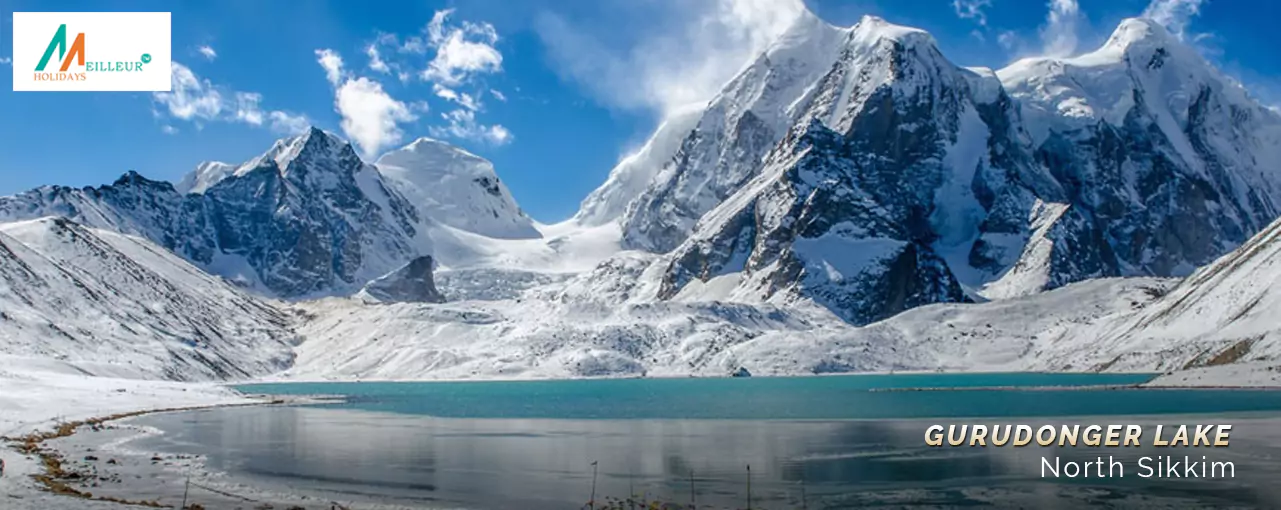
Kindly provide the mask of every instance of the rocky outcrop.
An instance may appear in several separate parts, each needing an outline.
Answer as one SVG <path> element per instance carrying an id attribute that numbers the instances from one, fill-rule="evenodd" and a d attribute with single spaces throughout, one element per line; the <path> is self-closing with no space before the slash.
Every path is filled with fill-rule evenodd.
<path id="1" fill-rule="evenodd" d="M 445 301 L 444 296 L 437 289 L 433 279 L 434 259 L 430 256 L 421 256 L 412 260 L 404 266 L 368 283 L 362 290 L 361 294 L 379 302 L 441 303 Z"/>

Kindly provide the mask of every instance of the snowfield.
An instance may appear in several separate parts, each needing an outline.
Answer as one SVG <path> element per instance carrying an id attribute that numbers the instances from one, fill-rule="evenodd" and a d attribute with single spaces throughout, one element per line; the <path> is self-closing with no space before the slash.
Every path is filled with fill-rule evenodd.
<path id="1" fill-rule="evenodd" d="M 38 431 L 48 431 L 60 423 L 142 410 L 249 403 L 253 401 L 225 387 L 210 383 L 186 383 L 150 380 L 87 376 L 75 367 L 55 362 L 16 358 L 0 354 L 0 436 L 15 437 Z M 39 459 L 7 448 L 0 448 L 0 456 L 5 466 L 4 475 L 0 477 L 0 507 L 11 510 L 43 510 L 60 508 L 93 510 L 122 508 L 120 504 L 76 499 L 42 490 L 30 476 L 44 472 Z"/>
<path id="2" fill-rule="evenodd" d="M 1131 314 L 1167 291 L 1173 280 L 1133 278 L 1087 281 L 1022 299 L 974 304 L 943 304 L 920 307 L 887 320 L 860 327 L 850 326 L 819 305 L 779 307 L 770 304 L 721 301 L 630 302 L 539 299 L 562 284 L 531 288 L 522 297 L 497 301 L 461 301 L 437 305 L 405 303 L 372 306 L 355 299 L 335 298 L 295 305 L 303 318 L 297 330 L 307 340 L 298 345 L 296 365 L 279 376 L 286 379 L 513 379 L 616 376 L 725 376 L 741 365 L 757 375 L 794 375 L 905 370 L 990 371 L 1042 369 L 1083 371 L 1097 368 L 1099 355 L 1089 350 L 1049 368 L 1044 355 L 1060 353 L 1064 345 L 1086 343 L 1091 324 Z M 1162 363 L 1157 356 L 1127 367 L 1128 371 L 1157 371 Z"/>

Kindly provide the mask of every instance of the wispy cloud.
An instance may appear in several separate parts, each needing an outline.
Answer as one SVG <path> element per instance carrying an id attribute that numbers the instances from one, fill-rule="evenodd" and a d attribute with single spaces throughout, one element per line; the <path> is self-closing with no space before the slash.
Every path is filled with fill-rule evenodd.
<path id="1" fill-rule="evenodd" d="M 11 64 L 12 61 L 10 57 L 0 57 L 0 64 Z"/>
<path id="2" fill-rule="evenodd" d="M 1015 53 L 1022 44 L 1021 39 L 1017 33 L 1013 31 L 1007 30 L 999 33 L 997 40 L 1001 47 L 1006 50 L 1007 53 Z"/>
<path id="3" fill-rule="evenodd" d="M 1168 31 L 1180 39 L 1184 38 L 1189 24 L 1192 18 L 1200 14 L 1200 10 L 1205 1 L 1201 0 L 1153 0 L 1143 12 L 1142 17 L 1150 19 L 1166 27 Z"/>
<path id="4" fill-rule="evenodd" d="M 470 94 L 463 92 L 461 93 L 437 83 L 433 87 L 434 92 L 437 96 L 447 101 L 455 103 L 464 108 L 471 111 L 479 111 L 482 107 L 480 101 Z"/>
<path id="5" fill-rule="evenodd" d="M 604 32 L 611 24 L 576 20 L 550 12 L 540 13 L 535 20 L 536 30 L 548 49 L 550 59 L 563 79 L 577 82 L 604 105 L 629 110 L 649 110 L 667 114 L 689 104 L 708 100 L 753 57 L 785 31 L 806 10 L 801 0 L 711 0 L 700 2 L 680 0 L 652 0 L 646 3 L 628 0 L 601 0 L 632 9 L 650 9 L 629 17 L 628 21 L 643 24 L 639 31 L 645 35 L 637 41 L 625 45 L 609 44 L 615 38 Z"/>
<path id="6" fill-rule="evenodd" d="M 374 71 L 385 74 L 391 73 L 391 68 L 381 57 L 380 51 L 376 43 L 369 43 L 366 47 L 366 54 L 369 59 L 369 68 Z"/>
<path id="7" fill-rule="evenodd" d="M 199 47 L 198 46 L 197 51 L 208 60 L 212 61 L 218 57 L 217 53 L 211 46 L 203 45 Z"/>
<path id="8" fill-rule="evenodd" d="M 971 19 L 981 26 L 987 27 L 987 18 L 984 10 L 991 7 L 991 0 L 953 0 L 953 7 L 958 17 L 965 19 Z"/>
<path id="9" fill-rule="evenodd" d="M 318 62 L 325 71 L 327 80 L 333 85 L 337 85 L 342 78 L 344 64 L 342 58 L 333 49 L 319 49 L 315 51 Z"/>
<path id="10" fill-rule="evenodd" d="M 282 133 L 295 133 L 304 130 L 309 123 L 305 116 L 277 110 L 265 110 L 261 108 L 262 97 L 259 93 L 238 91 L 217 85 L 195 74 L 191 69 L 180 63 L 173 62 L 172 86 L 171 91 L 153 93 L 153 100 L 163 108 L 155 112 L 160 116 L 167 116 L 174 119 L 196 123 L 198 127 L 204 122 L 236 122 L 256 126 L 265 126 Z M 161 129 L 170 134 L 178 132 L 170 124 Z"/>
<path id="11" fill-rule="evenodd" d="M 514 138 L 508 129 L 500 125 L 484 125 L 477 122 L 475 118 L 475 112 L 470 110 L 460 108 L 441 114 L 441 118 L 447 123 L 443 126 L 432 126 L 429 130 L 434 137 L 450 137 L 484 142 L 496 145 L 502 145 L 510 142 Z"/>
<path id="12" fill-rule="evenodd" d="M 1079 44 L 1078 32 L 1082 17 L 1079 5 L 1077 0 L 1050 0 L 1046 21 L 1040 32 L 1044 54 L 1057 57 L 1069 56 L 1075 53 Z"/>

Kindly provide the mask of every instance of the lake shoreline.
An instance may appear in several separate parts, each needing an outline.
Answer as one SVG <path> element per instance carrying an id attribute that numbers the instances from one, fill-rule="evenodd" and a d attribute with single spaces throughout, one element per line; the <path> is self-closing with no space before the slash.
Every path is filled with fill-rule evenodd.
<path id="1" fill-rule="evenodd" d="M 143 438 L 164 433 L 160 430 L 133 424 L 131 420 L 149 416 L 246 408 L 303 405 L 324 402 L 318 399 L 257 395 L 242 395 L 247 402 L 138 410 L 58 424 L 54 429 L 15 438 L 3 438 L 10 448 L 37 460 L 37 473 L 27 473 L 41 493 L 55 496 L 41 508 L 91 508 L 96 504 L 119 506 L 181 508 L 184 500 L 192 508 L 220 508 L 250 504 L 255 508 L 265 505 L 293 509 L 336 509 L 406 510 L 410 507 L 364 502 L 358 507 L 331 501 L 319 501 L 310 494 L 273 487 L 266 480 L 230 479 L 223 473 L 207 469 L 203 457 L 145 452 L 129 446 Z"/>
<path id="2" fill-rule="evenodd" d="M 73 495 L 59 495 L 42 489 L 54 488 L 50 484 L 31 477 L 42 476 L 57 482 L 58 468 L 64 471 L 75 467 L 67 464 L 84 461 L 66 461 L 66 459 L 77 459 L 77 445 L 96 450 L 109 445 L 93 443 L 94 429 L 126 426 L 131 418 L 160 414 L 238 406 L 272 406 L 271 402 L 284 399 L 286 404 L 329 404 L 343 401 L 319 394 L 318 398 L 306 398 L 295 394 L 282 399 L 280 395 L 255 395 L 253 392 L 235 390 L 237 385 L 217 385 L 190 383 L 149 383 L 145 381 L 119 382 L 104 378 L 64 378 L 57 381 L 59 387 L 75 380 L 75 384 L 85 387 L 77 391 L 89 391 L 74 398 L 88 398 L 96 402 L 121 396 L 122 401 L 103 408 L 102 414 L 86 415 L 69 409 L 76 402 L 59 395 L 73 395 L 65 390 L 35 390 L 63 407 L 41 405 L 28 408 L 25 416 L 22 412 L 8 418 L 20 420 L 14 430 L 28 430 L 10 438 L 18 441 L 8 441 L 5 450 L 21 453 L 28 442 L 26 439 L 48 435 L 35 442 L 40 448 L 52 448 L 59 455 L 57 464 L 29 449 L 23 456 L 0 455 L 8 461 L 9 469 L 4 478 L 0 478 L 0 488 L 5 489 L 8 503 L 16 503 L 18 510 L 46 510 L 51 508 L 97 508 L 97 504 L 116 506 L 107 502 L 112 500 L 81 499 Z M 145 473 L 173 468 L 190 469 L 208 482 L 207 487 L 218 487 L 220 482 L 217 473 L 211 473 L 189 461 L 167 466 L 163 463 L 170 458 L 154 464 L 150 457 L 121 456 L 117 461 L 126 473 Z M 1159 375 L 1153 381 L 1138 385 L 1126 385 L 1116 389 L 1139 389 L 1139 390 L 1225 390 L 1242 391 L 1278 390 L 1280 386 L 1190 384 L 1182 385 L 1157 384 L 1169 375 Z M 148 501 L 151 496 L 145 490 L 134 490 L 135 485 L 129 483 L 122 484 L 126 489 L 117 496 L 106 496 L 135 502 Z M 789 376 L 794 378 L 818 379 L 818 378 L 891 375 L 890 373 L 826 374 L 816 376 Z M 165 497 L 180 496 L 178 484 L 170 483 Z M 935 371 L 911 372 L 895 371 L 893 375 L 936 375 Z M 1089 387 L 1044 387 L 1045 390 L 1099 389 Z M 1064 374 L 1064 372 L 1000 372 L 1013 374 Z M 256 495 L 256 490 L 239 484 L 224 488 L 246 490 Z M 390 382 L 481 382 L 476 380 L 442 381 L 390 381 Z M 307 501 L 282 495 L 280 501 Z M 518 381 L 559 381 L 558 379 L 522 379 Z M 196 402 L 196 405 L 162 405 L 169 403 Z M 164 391 L 149 397 L 142 390 Z M 55 420 L 51 417 L 65 412 L 68 418 Z M 747 379 L 774 379 L 775 376 L 758 376 Z M 1011 387 L 994 388 L 998 390 L 1029 390 Z M 130 393 L 119 393 L 129 383 Z M 145 483 L 136 484 L 136 489 L 146 489 Z M 276 383 L 296 383 L 297 381 L 271 381 Z M 728 377 L 694 379 L 732 379 Z M 993 388 L 959 388 L 962 389 L 993 389 Z M 136 435 L 146 431 L 133 430 Z M 323 381 L 337 383 L 351 381 Z M 84 491 L 96 492 L 92 487 Z M 574 379 L 588 381 L 601 379 Z M 664 378 L 682 380 L 680 377 Z M 957 390 L 958 388 L 936 388 Z"/>
<path id="3" fill-rule="evenodd" d="M 421 378 L 399 379 L 374 378 L 338 379 L 306 378 L 266 378 L 226 385 L 234 389 L 243 386 L 266 386 L 283 384 L 418 383 L 485 383 L 516 382 L 649 380 L 666 380 L 777 379 L 867 377 L 902 375 L 908 376 L 939 375 L 972 375 L 1123 376 L 1151 376 L 1150 380 L 1142 383 L 1113 385 L 1119 387 L 1155 389 L 1281 390 L 1281 367 L 1222 365 L 1213 367 L 1200 367 L 1169 372 L 1140 371 L 1126 372 L 1106 372 L 1031 370 L 1027 371 L 1007 370 L 984 371 L 980 370 L 906 370 L 809 374 L 765 374 L 746 377 L 691 375 L 668 375 L 646 376 L 628 375 L 560 378 L 552 377 L 472 378 Z M 1045 386 L 1050 389 L 1087 388 L 1082 386 Z M 997 386 L 981 389 L 1011 389 Z M 918 388 L 925 391 L 937 388 Z M 1034 389 L 1029 386 L 1016 389 Z M 1212 380 L 1206 380 L 1207 374 Z"/>

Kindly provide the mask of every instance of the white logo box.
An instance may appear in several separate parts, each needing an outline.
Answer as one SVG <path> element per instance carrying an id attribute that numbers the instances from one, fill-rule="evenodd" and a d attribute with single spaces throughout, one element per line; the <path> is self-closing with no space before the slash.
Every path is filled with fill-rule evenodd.
<path id="1" fill-rule="evenodd" d="M 14 12 L 12 66 L 14 91 L 171 91 L 172 69 L 171 12 Z M 43 70 L 36 71 L 62 25 L 66 25 L 64 46 L 54 49 Z M 73 51 L 77 39 L 83 34 L 84 65 L 80 65 L 79 54 Z M 73 58 L 66 72 L 61 71 L 65 56 Z"/>

